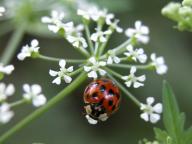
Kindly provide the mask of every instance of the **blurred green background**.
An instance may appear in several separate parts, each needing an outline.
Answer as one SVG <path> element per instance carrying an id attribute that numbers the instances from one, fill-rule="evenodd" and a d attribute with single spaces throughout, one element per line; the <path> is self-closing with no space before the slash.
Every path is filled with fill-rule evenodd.
<path id="1" fill-rule="evenodd" d="M 82 96 L 84 88 L 90 82 L 88 81 L 66 98 L 58 105 L 43 115 L 28 126 L 20 131 L 8 140 L 7 144 L 29 144 L 37 142 L 45 144 L 137 144 L 138 140 L 145 138 L 153 139 L 153 125 L 146 123 L 142 120 L 139 117 L 140 112 L 133 102 L 128 99 L 122 94 L 122 99 L 119 111 L 115 114 L 106 122 L 95 125 L 89 125 L 84 117 L 82 113 L 83 101 Z M 120 25 L 124 28 L 133 27 L 134 22 L 137 20 L 142 20 L 145 25 L 149 26 L 151 32 L 150 34 L 151 40 L 149 44 L 145 46 L 146 53 L 150 53 L 155 52 L 159 55 L 164 56 L 169 68 L 168 74 L 162 77 L 158 76 L 153 72 L 148 72 L 145 87 L 134 90 L 130 88 L 130 91 L 142 101 L 144 102 L 146 97 L 151 96 L 155 96 L 160 102 L 161 98 L 162 80 L 167 79 L 172 86 L 176 95 L 182 111 L 186 112 L 188 125 L 192 123 L 192 111 L 191 107 L 192 103 L 192 47 L 192 33 L 186 32 L 180 32 L 177 30 L 172 28 L 174 23 L 162 16 L 160 12 L 162 7 L 166 5 L 169 1 L 167 0 L 118 0 L 118 2 L 111 0 L 91 0 L 94 2 L 99 4 L 103 7 L 109 7 L 111 12 L 115 12 L 117 16 L 121 21 Z M 51 63 L 38 60 L 27 59 L 23 62 L 19 62 L 15 57 L 11 63 L 15 65 L 16 68 L 14 72 L 11 76 L 5 78 L 6 83 L 10 82 L 16 84 L 17 92 L 15 96 L 11 98 L 13 100 L 21 98 L 22 88 L 22 83 L 38 83 L 42 85 L 44 93 L 48 98 L 52 97 L 67 85 L 58 86 L 51 84 L 52 79 L 48 73 L 49 68 L 58 69 L 57 64 L 53 62 Z M 49 37 L 44 38 L 39 36 L 28 34 L 25 35 L 20 46 L 29 42 L 31 39 L 36 38 L 40 41 L 41 53 L 47 55 L 55 57 L 72 58 L 76 58 L 80 56 L 65 40 L 58 38 L 57 39 Z M 35 109 L 30 106 L 24 106 L 16 109 L 16 115 L 11 123 L 0 127 L 0 134 L 7 130 L 24 117 Z M 125 36 L 123 35 L 115 34 L 108 45 L 109 48 L 116 46 L 125 40 Z M 5 35 L 0 38 L 0 53 L 2 53 L 3 49 L 6 45 L 11 35 L 11 31 L 9 34 Z M 161 126 L 161 122 L 156 125 L 157 126 Z M 127 73 L 126 69 L 123 73 Z"/>

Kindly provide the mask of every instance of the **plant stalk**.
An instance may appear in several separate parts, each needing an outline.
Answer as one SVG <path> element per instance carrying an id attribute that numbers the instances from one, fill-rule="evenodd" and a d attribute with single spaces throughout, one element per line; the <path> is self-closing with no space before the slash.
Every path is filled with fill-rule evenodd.
<path id="1" fill-rule="evenodd" d="M 23 24 L 18 27 L 17 28 L 13 34 L 9 42 L 2 55 L 1 62 L 5 65 L 9 64 L 13 57 L 18 47 L 18 46 L 20 43 L 25 32 L 26 26 L 25 22 L 24 24 Z"/>

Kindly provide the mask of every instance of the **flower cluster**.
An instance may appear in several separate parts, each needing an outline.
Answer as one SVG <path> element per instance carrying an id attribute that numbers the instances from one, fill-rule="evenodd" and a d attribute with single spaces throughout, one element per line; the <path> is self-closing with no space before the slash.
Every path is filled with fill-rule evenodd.
<path id="1" fill-rule="evenodd" d="M 161 103 L 158 103 L 153 106 L 151 105 L 154 103 L 155 99 L 153 97 L 149 97 L 146 99 L 146 103 L 148 104 L 142 104 L 141 102 L 141 106 L 140 108 L 143 112 L 140 116 L 141 118 L 148 122 L 149 120 L 151 123 L 155 123 L 159 121 L 160 119 L 160 115 L 162 112 L 163 108 Z"/>
<path id="2" fill-rule="evenodd" d="M 162 14 L 168 18 L 176 22 L 177 22 L 177 26 L 176 26 L 179 30 L 184 31 L 182 30 L 192 31 L 192 6 L 191 8 L 192 4 L 192 1 L 190 0 L 183 0 L 183 2 L 182 3 L 176 2 L 171 2 L 165 6 L 162 10 Z"/>
<path id="3" fill-rule="evenodd" d="M 10 84 L 6 85 L 6 84 L 1 82 L 0 85 L 0 123 L 4 124 L 9 122 L 14 115 L 14 112 L 10 109 L 13 107 L 17 105 L 17 104 L 21 104 L 27 102 L 32 102 L 32 104 L 36 107 L 38 107 L 44 105 L 46 102 L 46 98 L 43 94 L 39 94 L 41 93 L 41 87 L 39 85 L 35 84 L 31 86 L 27 84 L 24 84 L 23 87 L 24 92 L 23 97 L 24 98 L 20 100 L 12 103 L 8 103 L 8 101 L 9 97 L 13 95 L 15 92 L 15 88 L 13 84 Z"/>
<path id="4" fill-rule="evenodd" d="M 18 59 L 22 61 L 26 58 L 28 57 L 35 56 L 35 54 L 38 54 L 40 46 L 39 48 L 38 44 L 39 46 L 39 42 L 35 39 L 31 41 L 31 45 L 30 46 L 28 45 L 22 47 L 21 51 L 17 56 Z"/>
<path id="5" fill-rule="evenodd" d="M 5 66 L 1 63 L 0 64 L 0 74 L 5 74 L 10 75 L 14 69 L 14 66 L 13 65 L 9 65 Z"/>
<path id="6" fill-rule="evenodd" d="M 168 68 L 162 56 L 158 57 L 153 53 L 148 57 L 141 45 L 149 43 L 149 28 L 140 21 L 136 21 L 134 28 L 128 28 L 124 30 L 119 26 L 119 20 L 115 18 L 114 14 L 106 12 L 107 10 L 102 10 L 97 7 L 91 7 L 86 10 L 82 9 L 78 9 L 77 13 L 82 19 L 83 24 L 74 24 L 73 22 L 65 20 L 65 14 L 61 11 L 57 11 L 53 10 L 51 13 L 51 16 L 45 16 L 41 18 L 42 22 L 48 24 L 48 29 L 54 33 L 56 33 L 67 40 L 71 45 L 73 47 L 81 53 L 86 58 L 81 60 L 62 58 L 60 59 L 41 55 L 39 52 L 38 40 L 33 40 L 30 46 L 28 45 L 24 46 L 21 51 L 18 55 L 18 60 L 23 60 L 27 57 L 39 58 L 40 59 L 55 61 L 59 63 L 59 70 L 49 70 L 49 75 L 56 78 L 51 83 L 59 85 L 63 82 L 68 84 L 72 82 L 73 78 L 72 77 L 77 74 L 84 71 L 87 75 L 88 78 L 97 79 L 100 77 L 108 77 L 112 78 L 116 77 L 120 79 L 125 85 L 127 87 L 139 88 L 145 85 L 146 78 L 145 74 L 139 74 L 139 69 L 146 70 L 154 70 L 158 75 L 162 75 L 167 73 Z M 143 119 L 150 122 L 155 123 L 160 119 L 160 114 L 162 111 L 162 105 L 158 104 L 152 107 L 154 100 L 153 98 L 147 98 L 147 104 L 136 102 L 138 106 L 139 105 L 142 112 L 141 117 Z M 123 33 L 128 37 L 126 41 L 118 46 L 113 48 L 107 49 L 108 42 L 111 36 L 114 32 Z M 113 66 L 115 68 L 122 68 L 128 69 L 128 73 L 123 75 L 118 73 L 113 70 Z M 96 124 L 97 122 L 87 115 L 86 117 L 91 124 Z M 96 26 L 93 33 L 90 32 L 89 28 L 92 23 Z M 69 63 L 78 64 L 77 66 L 73 66 L 65 67 Z M 25 86 L 25 91 L 33 91 L 26 87 L 30 86 Z M 46 101 L 46 100 L 40 97 L 42 103 Z M 33 101 L 34 105 L 37 102 Z M 34 97 L 30 95 L 29 98 Z"/>

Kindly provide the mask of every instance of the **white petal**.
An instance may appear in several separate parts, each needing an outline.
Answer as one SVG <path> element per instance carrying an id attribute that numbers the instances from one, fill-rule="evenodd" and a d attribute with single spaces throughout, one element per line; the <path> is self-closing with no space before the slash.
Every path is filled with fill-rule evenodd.
<path id="1" fill-rule="evenodd" d="M 48 29 L 53 32 L 56 33 L 58 32 L 60 28 L 58 26 L 52 25 L 48 25 Z"/>
<path id="2" fill-rule="evenodd" d="M 135 22 L 135 28 L 138 30 L 140 30 L 141 25 L 142 27 L 142 22 L 138 20 L 138 21 Z"/>
<path id="3" fill-rule="evenodd" d="M 95 42 L 98 40 L 98 34 L 97 33 L 93 33 L 91 36 L 91 40 Z"/>
<path id="4" fill-rule="evenodd" d="M 53 70 L 49 70 L 49 75 L 54 77 L 58 75 L 58 72 Z"/>
<path id="5" fill-rule="evenodd" d="M 89 60 L 94 66 L 96 63 L 96 59 L 93 57 L 92 56 Z"/>
<path id="6" fill-rule="evenodd" d="M 37 47 L 39 43 L 38 40 L 35 39 L 31 41 L 31 46 L 33 47 Z"/>
<path id="7" fill-rule="evenodd" d="M 147 35 L 148 33 L 149 35 L 149 28 L 147 26 L 143 26 L 142 25 L 141 30 L 142 33 Z"/>
<path id="8" fill-rule="evenodd" d="M 67 68 L 68 73 L 69 72 L 73 72 L 73 66 L 69 66 L 71 67 Z"/>
<path id="9" fill-rule="evenodd" d="M 146 76 L 144 75 L 137 77 L 137 80 L 141 82 L 144 82 L 146 80 Z"/>
<path id="10" fill-rule="evenodd" d="M 43 105 L 46 104 L 47 99 L 46 98 L 45 96 L 41 94 L 42 95 L 39 95 L 33 98 L 32 102 L 35 107 L 38 107 Z"/>
<path id="11" fill-rule="evenodd" d="M 142 113 L 140 116 L 143 120 L 148 121 L 149 121 L 149 115 L 146 113 Z"/>
<path id="12" fill-rule="evenodd" d="M 70 76 L 66 75 L 64 75 L 64 81 L 67 83 L 71 83 L 72 79 Z"/>
<path id="13" fill-rule="evenodd" d="M 29 84 L 24 84 L 23 87 L 24 92 L 29 93 L 31 92 L 31 88 L 30 88 Z"/>
<path id="14" fill-rule="evenodd" d="M 142 86 L 143 86 L 145 85 L 139 82 L 134 82 L 133 86 L 134 88 L 138 88 Z"/>
<path id="15" fill-rule="evenodd" d="M 121 60 L 119 60 L 121 59 L 115 56 L 114 58 L 113 58 L 115 63 L 120 63 Z"/>
<path id="16" fill-rule="evenodd" d="M 155 99 L 152 97 L 148 97 L 146 100 L 146 101 L 148 105 L 152 105 L 154 103 Z"/>
<path id="17" fill-rule="evenodd" d="M 136 67 L 134 66 L 132 66 L 130 72 L 132 74 L 134 74 L 136 71 Z"/>
<path id="18" fill-rule="evenodd" d="M 17 56 L 18 60 L 23 61 L 26 57 L 26 55 L 22 53 L 19 53 Z"/>
<path id="19" fill-rule="evenodd" d="M 84 71 L 89 72 L 91 69 L 92 68 L 88 66 L 84 66 Z"/>
<path id="20" fill-rule="evenodd" d="M 152 61 L 156 61 L 156 54 L 154 53 L 151 54 L 151 59 Z"/>
<path id="21" fill-rule="evenodd" d="M 51 82 L 56 84 L 59 85 L 61 84 L 61 79 L 62 78 L 58 77 L 56 78 Z"/>
<path id="22" fill-rule="evenodd" d="M 101 66 L 106 66 L 106 62 L 102 61 L 100 61 L 99 64 Z"/>
<path id="23" fill-rule="evenodd" d="M 124 80 L 128 80 L 129 77 L 127 76 L 122 76 L 121 78 Z"/>
<path id="24" fill-rule="evenodd" d="M 125 35 L 128 37 L 132 37 L 136 32 L 135 29 L 129 28 L 125 31 Z"/>
<path id="25" fill-rule="evenodd" d="M 36 84 L 35 84 L 31 86 L 32 93 L 36 95 L 39 95 L 37 94 L 41 93 L 42 89 L 40 85 Z"/>
<path id="26" fill-rule="evenodd" d="M 126 47 L 129 52 L 133 52 L 133 46 L 131 45 L 129 45 Z"/>
<path id="27" fill-rule="evenodd" d="M 94 71 L 92 71 L 88 73 L 88 77 L 96 79 L 94 78 L 97 78 L 97 73 Z"/>
<path id="28" fill-rule="evenodd" d="M 99 69 L 99 74 L 102 76 L 106 74 L 106 71 L 102 69 Z"/>
<path id="29" fill-rule="evenodd" d="M 6 89 L 5 92 L 6 95 L 9 96 L 13 95 L 15 91 L 14 85 L 13 84 L 9 84 Z"/>
<path id="30" fill-rule="evenodd" d="M 61 60 L 59 61 L 59 65 L 61 68 L 65 68 L 66 64 L 66 61 L 65 60 Z"/>
<path id="31" fill-rule="evenodd" d="M 157 113 L 162 113 L 163 107 L 161 103 L 157 103 L 157 104 L 153 106 L 153 111 Z"/>
<path id="32" fill-rule="evenodd" d="M 107 41 L 107 39 L 103 36 L 102 36 L 98 39 L 101 40 L 99 41 L 103 43 Z"/>
<path id="33" fill-rule="evenodd" d="M 127 87 L 131 87 L 132 81 L 126 81 L 125 83 Z"/>
<path id="34" fill-rule="evenodd" d="M 107 64 L 112 64 L 113 62 L 112 57 L 109 56 L 107 60 Z"/>
<path id="35" fill-rule="evenodd" d="M 51 23 L 52 22 L 52 18 L 51 20 L 50 17 L 45 16 L 41 18 L 41 22 L 44 23 Z"/>
<path id="36" fill-rule="evenodd" d="M 159 114 L 155 114 L 153 113 L 151 114 L 150 115 L 150 122 L 153 123 L 157 123 L 160 119 L 160 115 Z"/>

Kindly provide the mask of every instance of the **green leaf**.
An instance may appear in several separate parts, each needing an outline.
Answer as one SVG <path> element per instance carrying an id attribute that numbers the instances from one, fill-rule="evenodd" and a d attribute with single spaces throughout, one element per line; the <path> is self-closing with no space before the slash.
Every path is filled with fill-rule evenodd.
<path id="1" fill-rule="evenodd" d="M 184 144 L 184 138 L 183 140 L 184 133 L 184 129 L 185 117 L 184 113 L 180 113 L 176 99 L 172 90 L 169 84 L 165 81 L 163 87 L 163 103 L 164 107 L 163 118 L 164 125 L 169 136 L 173 139 L 173 143 L 176 144 Z"/>
<path id="2" fill-rule="evenodd" d="M 184 136 L 185 144 L 192 144 L 192 127 L 190 127 L 186 132 L 185 130 Z"/>
<path id="3" fill-rule="evenodd" d="M 166 144 L 167 140 L 167 139 L 169 136 L 166 131 L 162 130 L 158 128 L 154 128 L 155 136 L 157 140 L 161 142 Z"/>

